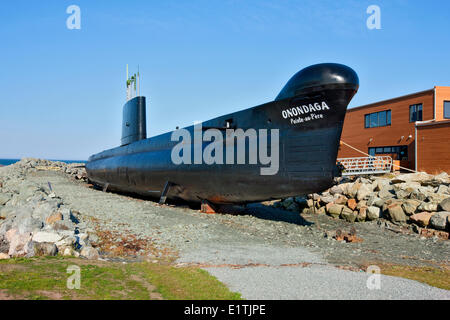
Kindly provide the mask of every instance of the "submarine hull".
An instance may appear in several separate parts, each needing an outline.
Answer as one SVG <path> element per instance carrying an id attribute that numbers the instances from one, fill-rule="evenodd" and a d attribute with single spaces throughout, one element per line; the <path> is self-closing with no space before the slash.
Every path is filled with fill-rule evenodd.
<path id="1" fill-rule="evenodd" d="M 193 137 L 201 131 L 202 136 L 208 129 L 214 129 L 223 135 L 223 155 L 227 152 L 229 130 L 241 129 L 245 132 L 267 130 L 267 145 L 273 147 L 272 143 L 275 137 L 270 134 L 278 131 L 278 160 L 276 166 L 271 174 L 261 174 L 263 169 L 275 164 L 249 163 L 254 153 L 247 142 L 245 146 L 245 163 L 187 163 L 175 164 L 173 160 L 173 149 L 180 141 L 172 141 L 172 132 L 134 142 L 127 145 L 104 151 L 89 158 L 86 168 L 90 181 L 101 186 L 107 185 L 108 190 L 135 193 L 160 198 L 166 185 L 170 185 L 167 195 L 168 199 L 196 202 L 207 200 L 213 203 L 243 203 L 263 201 L 319 192 L 329 188 L 335 176 L 339 174 L 336 164 L 336 160 L 347 106 L 358 89 L 358 80 L 356 74 L 340 79 L 336 82 L 326 83 L 321 74 L 317 83 L 296 88 L 292 94 L 282 92 L 275 101 L 212 119 L 203 123 L 201 129 L 194 126 L 183 128 Z M 199 145 L 192 141 L 188 145 L 193 156 L 197 147 L 203 152 L 213 142 L 203 141 Z M 238 154 L 238 143 L 234 143 L 234 154 Z M 275 151 L 269 147 L 268 154 Z M 340 73 L 339 67 L 334 73 Z"/>

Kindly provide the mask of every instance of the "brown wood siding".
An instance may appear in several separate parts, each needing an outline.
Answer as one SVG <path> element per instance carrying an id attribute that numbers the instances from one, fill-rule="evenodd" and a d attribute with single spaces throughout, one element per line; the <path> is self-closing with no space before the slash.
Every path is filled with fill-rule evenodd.
<path id="1" fill-rule="evenodd" d="M 357 148 L 367 153 L 369 147 L 396 146 L 408 146 L 408 168 L 415 169 L 415 122 L 409 122 L 409 105 L 422 103 L 423 107 L 423 120 L 431 120 L 434 116 L 434 94 L 433 90 L 422 92 L 373 104 L 366 106 L 347 110 L 341 140 L 352 146 Z M 367 114 L 385 110 L 391 110 L 391 126 L 373 128 L 365 128 L 364 117 Z M 353 150 L 342 144 L 338 156 L 339 158 L 352 157 L 363 157 L 364 155 Z M 411 134 L 412 138 L 408 138 Z M 372 141 L 368 141 L 372 138 Z"/>
<path id="2" fill-rule="evenodd" d="M 444 171 L 450 174 L 450 145 L 449 141 L 450 137 L 450 122 L 443 122 L 441 123 L 436 123 L 432 125 L 422 126 L 417 126 L 417 146 L 418 150 L 417 154 L 418 162 L 418 171 L 424 171 L 432 174 L 439 173 Z"/>

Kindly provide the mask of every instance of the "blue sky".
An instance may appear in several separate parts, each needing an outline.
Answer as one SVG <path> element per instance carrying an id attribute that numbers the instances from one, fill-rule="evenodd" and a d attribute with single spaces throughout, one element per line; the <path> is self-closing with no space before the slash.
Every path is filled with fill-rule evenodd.
<path id="1" fill-rule="evenodd" d="M 251 1 L 247 0 L 135 1 L 78 0 L 62 1 L 16 1 L 0 2 L 0 67 L 0 158 L 19 158 L 27 156 L 58 159 L 86 159 L 89 155 L 118 145 L 120 141 L 122 108 L 125 101 L 125 79 L 127 62 L 133 72 L 139 64 L 142 77 L 141 93 L 147 97 L 148 135 L 152 136 L 201 121 L 273 100 L 290 77 L 299 70 L 309 65 L 324 62 L 343 63 L 353 68 L 360 76 L 360 90 L 351 103 L 351 107 L 431 88 L 435 85 L 450 86 L 450 2 L 444 1 L 369 0 L 313 1 Z M 81 8 L 81 30 L 66 29 L 66 8 L 73 3 Z M 381 30 L 368 30 L 366 8 L 373 3 L 381 8 Z"/>

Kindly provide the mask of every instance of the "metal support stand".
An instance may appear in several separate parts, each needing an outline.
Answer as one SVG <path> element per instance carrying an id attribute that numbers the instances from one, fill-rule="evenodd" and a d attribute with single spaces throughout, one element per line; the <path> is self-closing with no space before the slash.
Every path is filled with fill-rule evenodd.
<path id="1" fill-rule="evenodd" d="M 167 195 L 172 184 L 168 180 L 165 185 L 161 194 L 160 200 L 159 203 L 161 205 L 165 204 L 167 197 Z"/>

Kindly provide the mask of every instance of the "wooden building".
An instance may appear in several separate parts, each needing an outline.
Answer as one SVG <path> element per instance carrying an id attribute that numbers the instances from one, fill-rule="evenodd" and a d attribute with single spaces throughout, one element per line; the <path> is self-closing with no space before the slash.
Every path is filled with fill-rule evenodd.
<path id="1" fill-rule="evenodd" d="M 444 171 L 450 173 L 450 87 L 443 87 L 437 86 L 432 89 L 349 109 L 346 115 L 341 140 L 352 147 L 374 156 L 385 155 L 391 156 L 397 163 L 404 167 L 433 174 Z M 341 143 L 338 158 L 361 157 L 365 155 Z"/>

